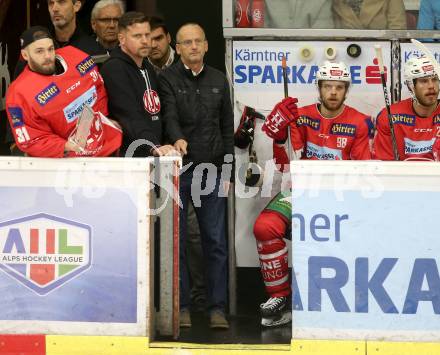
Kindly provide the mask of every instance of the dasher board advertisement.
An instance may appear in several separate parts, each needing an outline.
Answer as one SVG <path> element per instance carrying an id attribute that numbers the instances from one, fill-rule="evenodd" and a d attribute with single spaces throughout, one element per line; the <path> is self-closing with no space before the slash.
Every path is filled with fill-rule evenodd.
<path id="1" fill-rule="evenodd" d="M 149 197 L 148 162 L 131 162 L 113 158 L 56 159 L 14 158 L 10 159 L 2 158 L 0 162 L 0 286 L 0 333 L 99 335 L 127 335 L 146 336 L 150 309 L 147 305 L 149 277 L 149 246 L 148 242 L 149 224 L 147 213 Z"/>
<path id="2" fill-rule="evenodd" d="M 282 58 L 286 57 L 289 96 L 297 97 L 299 107 L 318 102 L 318 92 L 315 80 L 318 67 L 328 60 L 345 63 L 350 69 L 352 81 L 345 103 L 374 118 L 385 105 L 379 70 L 375 56 L 374 46 L 378 44 L 382 45 L 384 62 L 387 73 L 391 72 L 391 47 L 389 42 L 381 42 L 315 41 L 243 41 L 235 40 L 233 44 L 233 72 L 235 129 L 238 127 L 244 106 L 252 107 L 265 116 L 269 114 L 274 105 L 284 98 L 282 67 Z M 289 172 L 283 182 L 282 176 L 273 164 L 272 142 L 261 130 L 263 119 L 256 119 L 254 146 L 259 164 L 264 170 L 262 187 L 245 187 L 242 181 L 249 161 L 248 149 L 235 148 L 236 166 L 236 222 L 235 226 L 237 265 L 241 267 L 254 267 L 259 266 L 255 240 L 253 236 L 253 225 L 258 215 L 268 203 L 281 189 L 281 185 L 288 186 Z M 392 75 L 386 75 L 389 88 Z M 359 56 L 351 56 L 346 53 L 350 46 L 351 53 Z"/>
<path id="3" fill-rule="evenodd" d="M 292 178 L 295 182 L 292 199 L 294 208 L 292 216 L 293 272 L 292 284 L 294 289 L 293 306 L 293 338 L 310 339 L 339 339 L 401 341 L 438 341 L 440 337 L 440 289 L 439 256 L 440 242 L 438 229 L 440 188 L 440 165 L 426 162 L 314 162 L 291 162 Z"/>

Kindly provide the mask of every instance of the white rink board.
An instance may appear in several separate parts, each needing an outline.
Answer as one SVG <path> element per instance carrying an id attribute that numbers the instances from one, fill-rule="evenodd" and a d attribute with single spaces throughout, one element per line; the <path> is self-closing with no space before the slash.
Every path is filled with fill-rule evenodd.
<path id="1" fill-rule="evenodd" d="M 149 174 L 151 161 L 147 159 L 96 158 L 59 159 L 10 158 L 0 158 L 0 268 L 0 333 L 9 334 L 96 335 L 149 336 L 151 316 L 150 304 L 150 242 L 149 233 L 150 218 L 148 214 L 150 186 Z M 73 275 L 65 274 L 65 257 L 70 255 L 85 259 L 89 263 Z M 38 274 L 39 264 L 37 257 L 46 264 L 46 273 Z M 54 230 L 52 240 L 48 230 Z"/>
<path id="2" fill-rule="evenodd" d="M 266 116 L 275 104 L 283 98 L 283 83 L 280 75 L 281 55 L 287 55 L 287 66 L 290 72 L 288 89 L 290 96 L 298 97 L 300 106 L 311 104 L 317 101 L 318 95 L 314 81 L 316 68 L 326 60 L 324 48 L 333 47 L 337 54 L 334 61 L 344 61 L 351 69 L 354 83 L 351 87 L 346 103 L 374 118 L 384 105 L 383 93 L 377 66 L 372 62 L 375 57 L 374 44 L 382 44 L 385 66 L 390 68 L 391 51 L 389 42 L 357 42 L 361 49 L 361 55 L 356 58 L 349 57 L 346 52 L 347 46 L 355 42 L 341 42 L 331 41 L 327 42 L 293 41 L 237 41 L 233 41 L 233 74 L 235 129 L 240 121 L 242 105 L 252 106 Z M 237 266 L 242 267 L 254 267 L 259 265 L 252 229 L 256 218 L 273 196 L 280 191 L 282 175 L 272 165 L 272 141 L 261 132 L 262 121 L 257 119 L 254 146 L 261 166 L 268 169 L 263 188 L 251 188 L 248 192 L 236 177 L 236 220 L 235 227 Z M 249 151 L 236 148 L 236 176 L 240 171 L 240 166 L 247 166 Z M 304 61 L 298 53 L 306 46 L 312 48 L 314 55 L 311 61 Z M 387 75 L 388 87 L 390 84 L 390 75 Z M 289 185 L 287 173 L 285 185 Z"/>
<path id="3" fill-rule="evenodd" d="M 296 182 L 293 193 L 295 208 L 292 215 L 293 261 L 294 273 L 293 338 L 308 339 L 379 340 L 384 341 L 440 341 L 440 293 L 438 219 L 440 215 L 440 165 L 435 163 L 417 162 L 360 162 L 302 161 L 291 163 L 292 179 Z"/>

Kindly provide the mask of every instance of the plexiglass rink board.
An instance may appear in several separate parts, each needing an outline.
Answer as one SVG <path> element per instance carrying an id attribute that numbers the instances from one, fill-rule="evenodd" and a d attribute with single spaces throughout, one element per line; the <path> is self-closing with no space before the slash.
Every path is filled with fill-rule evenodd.
<path id="1" fill-rule="evenodd" d="M 292 198 L 294 209 L 292 214 L 293 274 L 292 284 L 294 289 L 293 306 L 293 337 L 303 339 L 368 339 L 392 341 L 440 341 L 440 293 L 439 256 L 440 242 L 438 229 L 440 188 L 440 165 L 436 163 L 412 162 L 338 162 L 306 161 L 290 163 L 292 178 L 295 182 Z"/>
<path id="2" fill-rule="evenodd" d="M 151 317 L 149 304 L 150 294 L 149 255 L 150 251 L 149 226 L 150 160 L 144 159 L 92 158 L 74 159 L 0 158 L 0 333 L 72 334 L 77 335 L 126 335 L 147 336 Z"/>

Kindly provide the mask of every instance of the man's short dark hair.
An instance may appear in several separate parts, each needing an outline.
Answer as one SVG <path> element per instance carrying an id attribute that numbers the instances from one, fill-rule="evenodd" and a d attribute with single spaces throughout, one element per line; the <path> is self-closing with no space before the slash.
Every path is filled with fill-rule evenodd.
<path id="1" fill-rule="evenodd" d="M 163 18 L 158 16 L 152 16 L 149 18 L 150 28 L 151 26 L 151 31 L 155 30 L 159 28 L 162 28 L 166 36 L 169 32 L 168 29 Z"/>
<path id="2" fill-rule="evenodd" d="M 149 22 L 149 20 L 147 16 L 141 12 L 129 11 L 122 15 L 118 22 L 119 31 L 127 29 L 127 27 L 133 25 L 133 24 Z"/>

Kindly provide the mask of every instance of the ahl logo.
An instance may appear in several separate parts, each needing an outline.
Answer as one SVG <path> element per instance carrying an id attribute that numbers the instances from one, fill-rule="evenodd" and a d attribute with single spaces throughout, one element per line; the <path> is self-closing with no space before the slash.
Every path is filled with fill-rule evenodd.
<path id="1" fill-rule="evenodd" d="M 43 296 L 65 284 L 88 269 L 91 265 L 92 252 L 91 247 L 91 226 L 50 215 L 42 213 L 0 223 L 0 268 L 10 276 L 39 295 Z"/>

